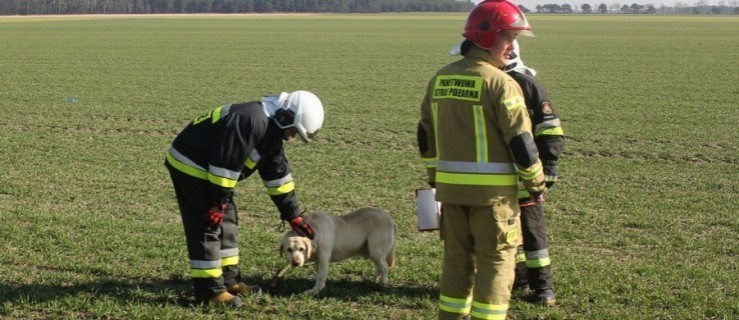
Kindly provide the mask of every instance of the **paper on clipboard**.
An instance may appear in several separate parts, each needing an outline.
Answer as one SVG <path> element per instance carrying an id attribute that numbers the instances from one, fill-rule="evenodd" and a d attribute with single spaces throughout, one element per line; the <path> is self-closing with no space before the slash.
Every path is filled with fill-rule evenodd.
<path id="1" fill-rule="evenodd" d="M 417 212 L 418 220 L 418 231 L 433 231 L 439 229 L 439 220 L 441 209 L 441 203 L 435 200 L 435 189 L 417 189 L 416 192 Z"/>

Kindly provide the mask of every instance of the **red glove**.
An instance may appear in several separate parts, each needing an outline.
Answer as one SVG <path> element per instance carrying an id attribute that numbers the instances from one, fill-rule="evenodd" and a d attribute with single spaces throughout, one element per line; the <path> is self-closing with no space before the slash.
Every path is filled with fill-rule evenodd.
<path id="1" fill-rule="evenodd" d="M 303 220 L 302 216 L 299 216 L 289 221 L 289 223 L 292 229 L 301 236 L 306 237 L 310 239 L 314 239 L 314 229 Z"/>
<path id="2" fill-rule="evenodd" d="M 220 226 L 223 220 L 223 212 L 225 209 L 226 205 L 224 204 L 219 206 L 215 206 L 211 208 L 202 216 L 203 218 L 209 226 Z"/>

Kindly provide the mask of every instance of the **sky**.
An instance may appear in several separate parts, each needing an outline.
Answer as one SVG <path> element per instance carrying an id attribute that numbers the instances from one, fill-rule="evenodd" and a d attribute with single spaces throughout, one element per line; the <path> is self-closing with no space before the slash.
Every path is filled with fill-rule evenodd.
<path id="1" fill-rule="evenodd" d="M 699 0 L 510 0 L 511 2 L 522 5 L 530 10 L 534 10 L 537 5 L 554 4 L 570 4 L 571 6 L 579 8 L 583 4 L 587 3 L 595 7 L 601 3 L 604 3 L 610 6 L 611 4 L 615 3 L 630 5 L 634 3 L 641 5 L 653 4 L 657 9 L 663 4 L 666 6 L 673 6 L 678 2 L 692 6 L 696 4 Z M 707 2 L 711 5 L 717 5 L 723 1 L 724 5 L 729 5 L 736 0 L 709 0 Z M 473 3 L 479 3 L 481 0 L 472 0 Z"/>

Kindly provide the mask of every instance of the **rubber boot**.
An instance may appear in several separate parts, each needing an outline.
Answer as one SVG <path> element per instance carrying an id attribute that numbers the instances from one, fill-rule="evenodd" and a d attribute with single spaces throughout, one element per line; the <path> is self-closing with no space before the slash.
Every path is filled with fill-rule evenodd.
<path id="1" fill-rule="evenodd" d="M 250 286 L 240 282 L 236 283 L 227 287 L 227 292 L 233 295 L 242 296 L 257 295 L 261 295 L 262 289 L 258 286 Z"/>
<path id="2" fill-rule="evenodd" d="M 239 297 L 235 296 L 228 292 L 222 292 L 209 300 L 210 304 L 214 305 L 227 307 L 235 309 L 242 307 L 243 303 Z"/>

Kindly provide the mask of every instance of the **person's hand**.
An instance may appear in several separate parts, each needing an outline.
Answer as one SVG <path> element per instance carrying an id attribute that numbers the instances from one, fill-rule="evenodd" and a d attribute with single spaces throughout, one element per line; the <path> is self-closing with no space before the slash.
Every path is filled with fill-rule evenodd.
<path id="1" fill-rule="evenodd" d="M 545 202 L 546 200 L 545 192 L 533 192 L 529 191 L 529 200 L 524 202 L 519 201 L 519 206 L 521 207 L 525 207 L 532 206 Z"/>
<path id="2" fill-rule="evenodd" d="M 302 216 L 299 216 L 289 221 L 289 223 L 292 229 L 301 236 L 306 237 L 310 239 L 314 238 L 315 233 L 313 229 L 310 225 L 305 222 Z"/>
<path id="3" fill-rule="evenodd" d="M 546 193 L 544 192 L 541 192 L 537 193 L 530 193 L 531 202 L 532 201 L 535 203 L 542 203 L 546 201 Z"/>
<path id="4" fill-rule="evenodd" d="M 225 205 L 221 205 L 219 206 L 215 206 L 210 208 L 206 213 L 201 216 L 209 226 L 213 227 L 221 225 L 223 220 L 223 213 L 225 209 Z"/>

